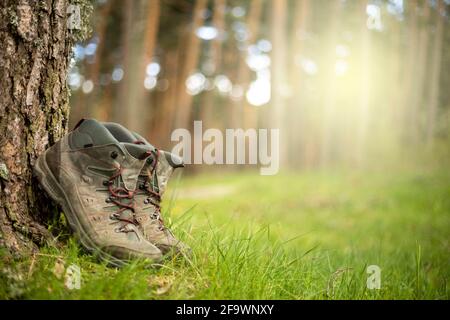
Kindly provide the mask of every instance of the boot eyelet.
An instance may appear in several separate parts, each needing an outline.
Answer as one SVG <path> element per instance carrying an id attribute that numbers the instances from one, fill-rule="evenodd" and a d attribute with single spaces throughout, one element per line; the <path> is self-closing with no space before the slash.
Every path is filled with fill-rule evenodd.
<path id="1" fill-rule="evenodd" d="M 110 216 L 110 219 L 115 220 L 119 217 L 118 216 L 116 213 L 112 213 Z"/>
<path id="2" fill-rule="evenodd" d="M 146 161 L 148 165 L 151 165 L 154 161 L 153 157 L 149 156 L 151 157 L 148 157 Z"/>
<path id="3" fill-rule="evenodd" d="M 108 186 L 112 184 L 111 181 L 107 180 L 104 180 L 103 183 L 104 186 Z"/>
<path id="4" fill-rule="evenodd" d="M 111 203 L 112 201 L 111 197 L 109 197 L 105 199 L 106 204 L 107 203 Z"/>
<path id="5" fill-rule="evenodd" d="M 118 157 L 118 153 L 116 151 L 112 151 L 110 155 L 111 155 L 111 158 L 116 159 Z"/>
<path id="6" fill-rule="evenodd" d="M 144 200 L 144 204 L 148 204 L 150 202 L 148 198 Z"/>

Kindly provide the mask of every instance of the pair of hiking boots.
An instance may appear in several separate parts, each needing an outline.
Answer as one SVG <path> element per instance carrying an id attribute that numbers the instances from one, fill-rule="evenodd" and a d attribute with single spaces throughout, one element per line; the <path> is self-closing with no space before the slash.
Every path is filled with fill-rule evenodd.
<path id="1" fill-rule="evenodd" d="M 43 187 L 53 200 L 61 206 L 69 224 L 85 248 L 112 264 L 119 266 L 134 258 L 145 258 L 157 263 L 166 255 L 179 254 L 187 254 L 191 251 L 185 244 L 176 239 L 170 230 L 165 226 L 161 216 L 161 199 L 173 170 L 183 166 L 182 159 L 168 152 L 158 150 L 141 136 L 116 123 L 101 123 L 93 119 L 82 119 L 73 130 L 44 152 L 37 160 L 34 169 L 35 174 Z"/>

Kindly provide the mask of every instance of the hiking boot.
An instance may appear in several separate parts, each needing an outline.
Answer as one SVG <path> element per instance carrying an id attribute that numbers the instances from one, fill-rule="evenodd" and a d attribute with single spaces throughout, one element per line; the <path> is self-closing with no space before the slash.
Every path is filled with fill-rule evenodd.
<path id="1" fill-rule="evenodd" d="M 147 241 L 140 230 L 136 219 L 135 196 L 137 192 L 138 177 L 143 168 L 147 164 L 146 159 L 152 155 L 147 148 L 136 144 L 121 143 L 101 124 L 95 120 L 81 120 L 73 131 L 65 136 L 42 154 L 37 160 L 34 171 L 41 184 L 54 201 L 60 204 L 71 227 L 79 238 L 83 246 L 91 252 L 98 253 L 101 258 L 117 266 L 123 265 L 125 261 L 134 258 L 145 258 L 157 262 L 163 257 L 161 251 L 151 243 Z"/>
<path id="2" fill-rule="evenodd" d="M 174 169 L 184 167 L 183 163 L 181 158 L 166 151 L 158 150 L 139 134 L 130 131 L 119 124 L 115 123 L 104 123 L 105 127 L 121 142 L 133 143 L 145 147 L 151 155 L 146 159 L 146 163 L 140 173 L 138 180 L 138 189 L 142 191 L 136 194 L 136 218 L 146 239 L 157 246 L 164 254 L 174 254 L 191 255 L 191 250 L 189 247 L 174 236 L 170 229 L 166 227 L 161 216 L 161 200 Z"/>

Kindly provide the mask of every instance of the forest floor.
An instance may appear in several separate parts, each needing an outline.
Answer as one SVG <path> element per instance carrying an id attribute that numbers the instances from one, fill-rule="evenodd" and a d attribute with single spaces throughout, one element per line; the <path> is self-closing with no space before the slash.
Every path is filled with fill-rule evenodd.
<path id="1" fill-rule="evenodd" d="M 179 194 L 171 201 L 173 194 L 166 195 L 166 219 L 176 234 L 193 248 L 194 256 L 188 260 L 169 260 L 157 269 L 148 269 L 142 260 L 120 269 L 108 267 L 84 252 L 72 237 L 63 233 L 59 236 L 65 245 L 61 248 L 47 247 L 26 259 L 11 260 L 4 253 L 0 259 L 0 299 L 260 299 L 449 299 L 450 182 L 450 172 L 446 170 L 413 170 L 409 172 L 374 172 L 370 174 L 354 172 L 309 172 L 263 176 L 247 173 L 223 175 L 210 174 L 183 178 L 169 186 Z M 68 289 L 64 282 L 65 267 L 73 264 L 81 268 L 81 289 Z M 377 265 L 381 270 L 380 290 L 367 288 L 368 265 Z"/>

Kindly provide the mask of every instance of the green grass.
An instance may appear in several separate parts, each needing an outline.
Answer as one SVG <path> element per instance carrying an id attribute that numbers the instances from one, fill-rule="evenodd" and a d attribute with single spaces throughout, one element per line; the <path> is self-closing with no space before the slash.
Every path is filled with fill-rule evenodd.
<path id="1" fill-rule="evenodd" d="M 46 247 L 38 254 L 22 260 L 12 260 L 3 254 L 0 267 L 0 298 L 65 299 L 449 299 L 450 171 L 428 171 L 375 173 L 311 172 L 284 174 L 270 177 L 247 173 L 223 175 L 210 174 L 193 177 L 183 177 L 177 187 L 171 186 L 179 194 L 166 217 L 176 234 L 193 248 L 194 254 L 191 260 L 166 261 L 159 269 L 147 269 L 145 262 L 139 261 L 121 269 L 109 268 L 84 252 L 74 239 L 61 235 L 62 239 L 68 238 L 62 248 Z M 80 290 L 69 290 L 64 285 L 64 276 L 58 277 L 54 270 L 57 263 L 66 265 L 75 264 L 81 267 L 82 282 Z M 366 268 L 370 265 L 378 265 L 381 269 L 381 290 L 369 290 L 366 286 L 367 277 Z M 168 205 L 171 197 L 168 193 L 166 201 Z"/>

